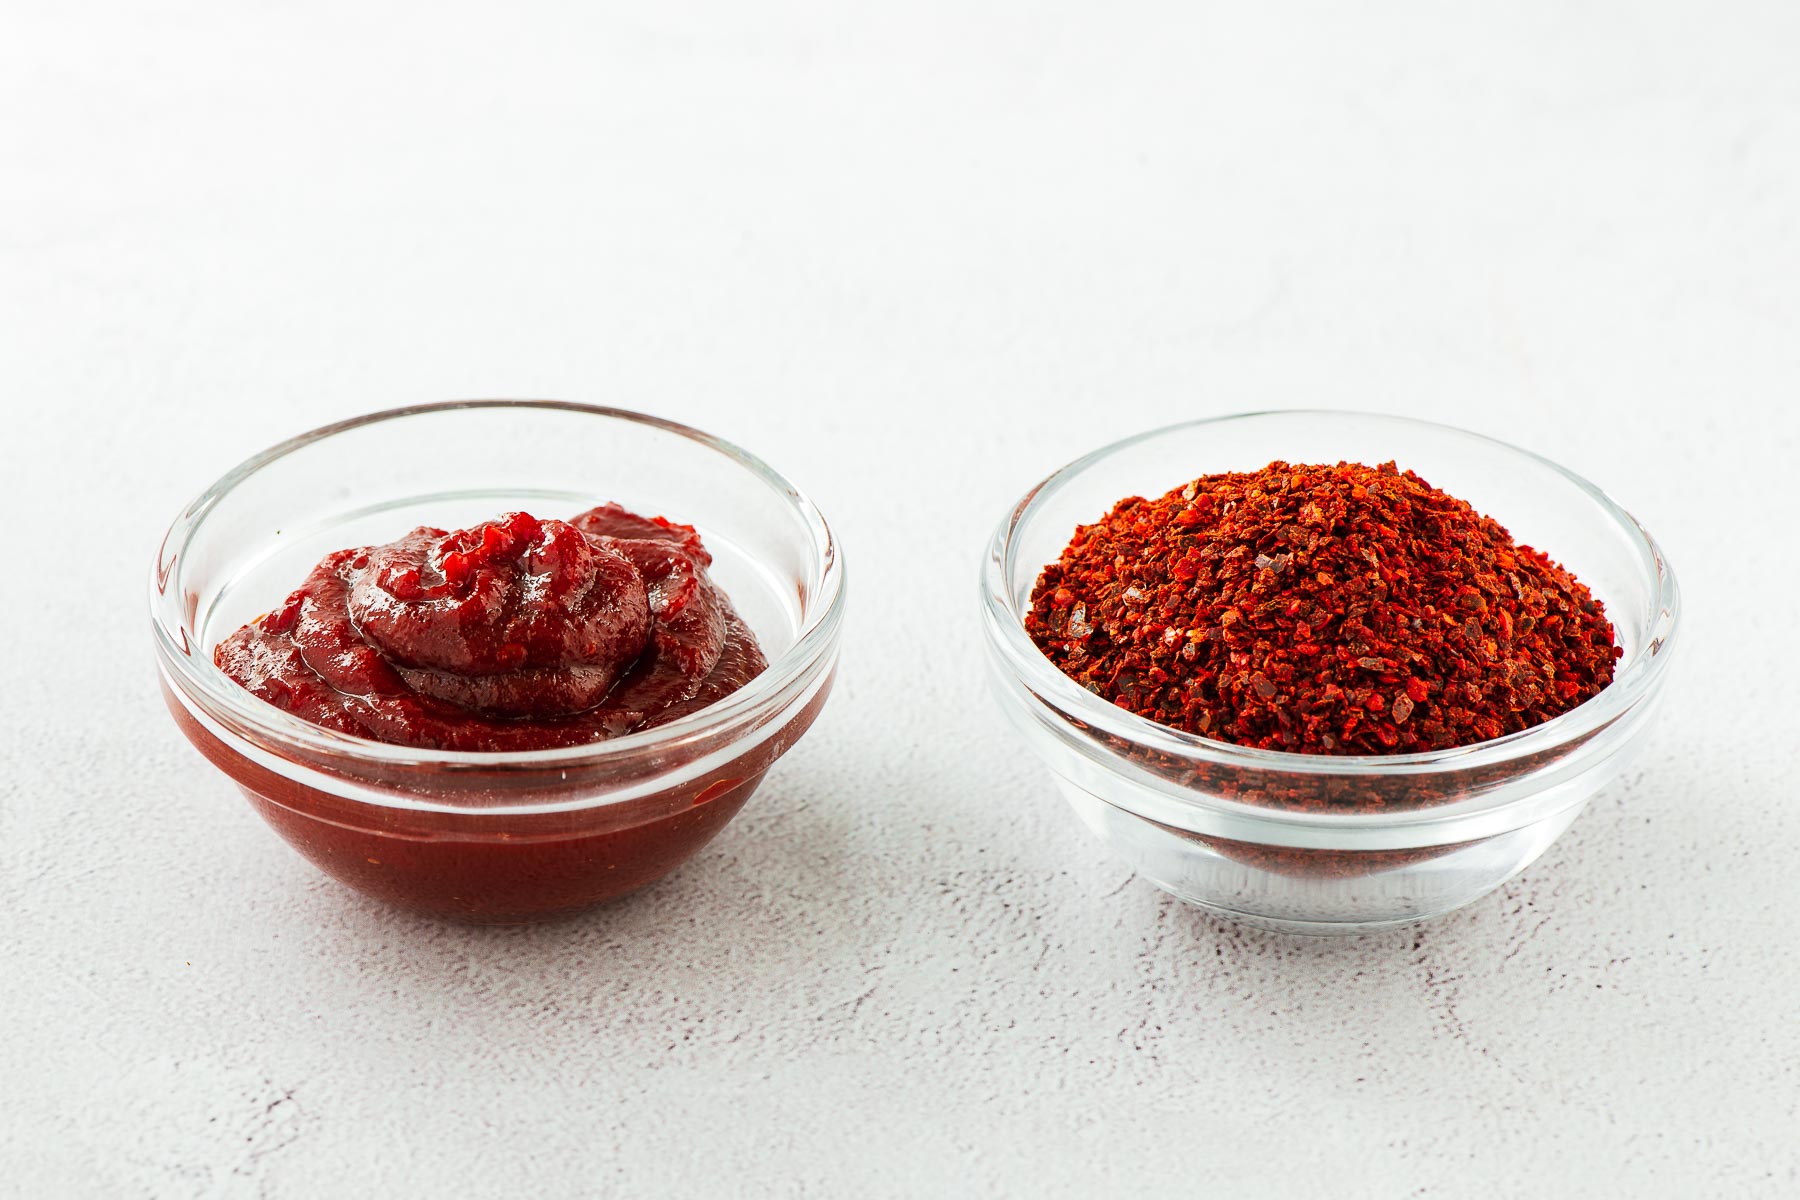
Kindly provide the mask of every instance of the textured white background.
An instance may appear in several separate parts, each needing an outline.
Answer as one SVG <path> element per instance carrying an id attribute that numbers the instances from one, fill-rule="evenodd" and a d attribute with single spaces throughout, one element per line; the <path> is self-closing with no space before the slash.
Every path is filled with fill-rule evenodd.
<path id="1" fill-rule="evenodd" d="M 1800 981 L 1795 629 L 1800 369 L 1800 7 L 1791 3 L 887 4 L 519 5 L 5 3 L 0 10 L 0 605 L 0 672 L 0 1191 L 26 1196 L 564 1195 L 1247 1194 L 1286 1196 L 1794 1195 L 1800 1188 Z M 1534 868 L 1474 909 L 1419 930 L 1334 945 L 1239 931 L 1183 909 L 1108 861 L 1057 803 L 983 696 L 972 586 L 979 547 L 1003 508 L 1041 474 L 1104 440 L 1179 417 L 1293 402 L 1426 414 L 1520 441 L 1603 483 L 1662 536 L 1688 588 L 1686 640 L 1656 749 Z M 851 548 L 854 606 L 840 691 L 743 817 L 676 878 L 585 920 L 525 931 L 453 929 L 380 909 L 314 874 L 180 740 L 157 701 L 140 586 L 161 526 L 190 495 L 251 451 L 326 420 L 393 404 L 467 395 L 545 395 L 641 406 L 755 447 L 812 492 Z"/>

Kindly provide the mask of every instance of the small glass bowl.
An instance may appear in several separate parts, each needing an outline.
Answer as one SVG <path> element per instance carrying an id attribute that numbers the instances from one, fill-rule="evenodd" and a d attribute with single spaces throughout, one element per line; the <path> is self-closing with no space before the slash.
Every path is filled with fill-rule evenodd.
<path id="1" fill-rule="evenodd" d="M 1081 818 L 1113 851 L 1156 885 L 1219 916 L 1264 928 L 1305 934 L 1352 934 L 1421 921 L 1465 907 L 1536 860 L 1640 750 L 1665 678 L 1678 622 L 1678 585 L 1658 544 L 1627 512 L 1594 486 L 1535 454 L 1455 428 L 1401 418 L 1351 413 L 1287 411 L 1230 416 L 1175 425 L 1105 447 L 1060 470 L 1033 489 L 1000 524 L 981 574 L 984 621 L 995 694 Z M 1539 727 L 1475 746 L 1428 754 L 1356 757 L 1313 756 L 1257 750 L 1183 733 L 1119 709 L 1066 678 L 1036 647 L 1022 626 L 1036 579 L 1059 556 L 1077 525 L 1094 522 L 1124 496 L 1159 496 L 1203 474 L 1259 470 L 1277 459 L 1297 463 L 1396 462 L 1500 521 L 1520 541 L 1543 549 L 1582 579 L 1605 604 L 1624 651 L 1613 683 L 1596 698 Z"/>
<path id="2" fill-rule="evenodd" d="M 150 582 L 150 610 L 165 699 L 181 730 L 287 841 L 327 873 L 362 892 L 417 911 L 476 922 L 511 923 L 572 911 L 628 893 L 667 874 L 715 836 L 816 717 L 834 680 L 845 596 L 841 554 L 821 514 L 790 482 L 741 449 L 690 428 L 627 411 L 557 402 L 469 401 L 396 409 L 332 425 L 282 443 L 236 468 L 189 505 L 165 535 Z M 712 574 L 757 635 L 770 663 L 764 674 L 717 704 L 663 726 L 597 744 L 534 752 L 452 753 L 397 746 L 325 730 L 254 697 L 215 667 L 211 651 L 222 638 L 275 605 L 332 549 L 390 541 L 420 524 L 456 528 L 514 509 L 562 518 L 606 501 L 695 525 L 715 558 Z"/>

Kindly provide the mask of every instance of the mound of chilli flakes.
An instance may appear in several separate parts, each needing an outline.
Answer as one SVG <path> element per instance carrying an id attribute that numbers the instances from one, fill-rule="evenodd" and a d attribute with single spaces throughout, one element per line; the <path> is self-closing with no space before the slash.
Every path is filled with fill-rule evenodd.
<path id="1" fill-rule="evenodd" d="M 1034 590 L 1026 631 L 1056 666 L 1079 684 L 1121 708 L 1176 729 L 1259 749 L 1323 755 L 1385 755 L 1436 751 L 1487 741 L 1539 725 L 1599 694 L 1611 681 L 1621 652 L 1602 604 L 1570 573 L 1538 550 L 1516 544 L 1503 526 L 1395 464 L 1315 466 L 1274 462 L 1259 472 L 1207 475 L 1156 500 L 1126 498 L 1098 523 L 1080 527 L 1058 561 L 1045 569 Z"/>

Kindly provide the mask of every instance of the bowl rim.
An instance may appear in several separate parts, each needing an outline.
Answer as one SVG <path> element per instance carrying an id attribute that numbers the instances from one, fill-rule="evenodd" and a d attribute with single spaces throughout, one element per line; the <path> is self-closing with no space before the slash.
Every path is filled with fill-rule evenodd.
<path id="1" fill-rule="evenodd" d="M 1007 512 L 990 540 L 981 573 L 981 597 L 989 648 L 1015 679 L 1027 686 L 1041 703 L 1054 708 L 1093 745 L 1102 746 L 1096 732 L 1153 752 L 1210 765 L 1309 775 L 1418 776 L 1461 771 L 1507 763 L 1580 740 L 1609 725 L 1636 705 L 1665 674 L 1680 622 L 1680 589 L 1666 555 L 1650 532 L 1604 490 L 1544 456 L 1502 440 L 1445 423 L 1376 412 L 1295 407 L 1263 409 L 1190 420 L 1154 428 L 1102 446 L 1056 470 L 1033 487 Z M 1087 691 L 1057 669 L 1028 636 L 1007 584 L 1018 568 L 1018 533 L 1041 505 L 1094 465 L 1146 442 L 1199 428 L 1254 421 L 1274 417 L 1299 417 L 1388 423 L 1467 438 L 1547 468 L 1581 491 L 1636 548 L 1640 568 L 1657 607 L 1639 652 L 1622 662 L 1611 684 L 1598 695 L 1542 725 L 1470 746 L 1401 755 L 1312 755 L 1247 747 L 1178 730 L 1127 711 Z M 1255 807 L 1256 814 L 1272 821 L 1317 822 L 1394 821 L 1398 813 L 1316 812 Z M 1213 804 L 1205 794 L 1180 788 L 1183 797 L 1197 804 Z M 1416 820 L 1460 805 L 1448 804 L 1412 813 Z M 1241 814 L 1246 808 L 1240 802 L 1217 801 L 1218 806 Z"/>
<path id="2" fill-rule="evenodd" d="M 148 600 L 159 660 L 188 705 L 198 697 L 279 746 L 382 766 L 536 770 L 602 766 L 701 741 L 737 720 L 748 718 L 831 658 L 842 623 L 847 592 L 842 546 L 811 498 L 759 457 L 722 438 L 675 421 L 624 408 L 559 400 L 478 398 L 433 402 L 385 409 L 326 424 L 284 440 L 240 462 L 194 498 L 166 528 L 149 575 Z M 311 723 L 251 694 L 215 666 L 209 648 L 190 653 L 180 597 L 167 594 L 180 557 L 199 535 L 208 516 L 231 491 L 274 462 L 338 435 L 376 424 L 450 412 L 482 409 L 547 411 L 574 414 L 645 426 L 692 441 L 737 464 L 782 498 L 808 534 L 817 577 L 808 579 L 799 634 L 756 678 L 721 700 L 669 723 L 600 742 L 530 751 L 444 751 L 400 745 L 327 729 Z"/>

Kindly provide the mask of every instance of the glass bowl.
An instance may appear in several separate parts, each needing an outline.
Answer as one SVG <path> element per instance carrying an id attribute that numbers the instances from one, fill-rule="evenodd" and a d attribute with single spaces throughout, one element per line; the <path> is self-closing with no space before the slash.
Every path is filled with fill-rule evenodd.
<path id="1" fill-rule="evenodd" d="M 825 702 L 835 674 L 845 596 L 841 554 L 820 512 L 790 483 L 751 454 L 693 429 L 628 411 L 557 402 L 472 400 L 399 409 L 331 425 L 280 444 L 237 467 L 190 504 L 165 535 L 150 581 L 150 610 L 165 700 L 182 731 L 291 845 L 329 874 L 359 891 L 418 911 L 476 922 L 519 922 L 579 909 L 628 893 L 666 875 L 710 840 L 743 805 L 772 765 L 809 727 Z M 390 541 L 422 523 L 454 529 L 514 509 L 563 518 L 606 501 L 697 526 L 715 560 L 711 573 L 752 628 L 770 661 L 765 673 L 716 704 L 663 726 L 598 744 L 532 752 L 457 754 L 397 746 L 321 729 L 251 695 L 213 665 L 212 650 L 222 638 L 274 606 L 332 549 Z"/>
<path id="2" fill-rule="evenodd" d="M 1422 921 L 1472 903 L 1535 861 L 1640 750 L 1667 672 L 1680 612 L 1676 581 L 1657 542 L 1601 490 L 1538 455 L 1471 433 L 1426 422 L 1367 414 L 1289 411 L 1239 415 L 1174 425 L 1100 449 L 1048 477 L 1017 504 L 992 539 L 982 573 L 984 624 L 995 695 L 1085 824 L 1148 881 L 1219 916 L 1260 927 L 1306 934 L 1350 934 Z M 1298 463 L 1396 462 L 1471 504 L 1570 569 L 1605 603 L 1624 651 L 1614 682 L 1597 697 L 1540 727 L 1478 745 L 1435 753 L 1362 757 L 1313 756 L 1251 749 L 1173 730 L 1119 709 L 1066 678 L 1036 647 L 1022 626 L 1036 579 L 1061 553 L 1077 525 L 1094 522 L 1124 496 L 1159 496 L 1203 474 L 1261 469 L 1275 459 Z"/>

